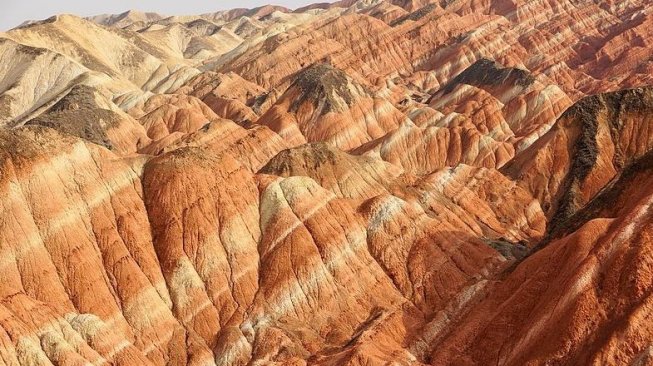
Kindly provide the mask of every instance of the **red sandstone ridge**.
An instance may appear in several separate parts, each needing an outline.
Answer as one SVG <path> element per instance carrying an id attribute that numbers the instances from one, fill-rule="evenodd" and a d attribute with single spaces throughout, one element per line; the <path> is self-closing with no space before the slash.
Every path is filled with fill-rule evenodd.
<path id="1" fill-rule="evenodd" d="M 166 365 L 642 365 L 653 364 L 652 284 L 653 122 L 653 6 L 646 1 L 432 0 L 346 0 L 295 9 L 272 6 L 195 15 L 163 15 L 133 11 L 87 18 L 59 14 L 0 34 L 0 365 Z"/>
<path id="2" fill-rule="evenodd" d="M 322 141 L 345 150 L 352 149 L 380 137 L 397 128 L 400 124 L 408 119 L 387 100 L 375 96 L 363 86 L 350 79 L 344 72 L 326 64 L 318 64 L 301 71 L 295 78 L 289 87 L 257 122 L 267 126 L 293 144 Z"/>

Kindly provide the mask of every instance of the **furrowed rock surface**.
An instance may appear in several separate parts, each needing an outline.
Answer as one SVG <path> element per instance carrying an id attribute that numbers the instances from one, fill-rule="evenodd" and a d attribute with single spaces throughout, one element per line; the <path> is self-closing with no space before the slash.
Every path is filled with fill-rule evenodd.
<path id="1" fill-rule="evenodd" d="M 76 85 L 68 93 L 49 109 L 37 117 L 26 122 L 27 125 L 40 125 L 49 127 L 74 136 L 80 137 L 87 140 L 115 151 L 120 154 L 127 154 L 132 153 L 149 144 L 151 140 L 147 135 L 143 125 L 125 113 L 114 104 L 110 102 L 106 96 L 99 93 L 91 87 L 83 85 Z"/>
<path id="2" fill-rule="evenodd" d="M 294 81 L 286 91 L 257 122 L 267 126 L 294 145 L 310 142 L 323 141 L 344 150 L 352 149 L 381 136 L 398 127 L 400 123 L 407 120 L 404 115 L 385 99 L 375 97 L 361 85 L 350 79 L 344 72 L 326 64 L 319 64 L 308 68 L 297 75 Z"/>
<path id="3" fill-rule="evenodd" d="M 2 242 L 15 245 L 3 245 L 2 265 L 3 331 L 10 340 L 3 349 L 19 358 L 21 364 L 48 364 L 52 361 L 70 364 L 85 360 L 107 364 L 162 363 L 175 358 L 179 362 L 189 357 L 189 352 L 210 355 L 209 349 L 187 349 L 184 345 L 186 333 L 170 310 L 171 300 L 160 269 L 149 230 L 141 230 L 149 224 L 137 171 L 103 148 L 58 134 L 49 129 L 32 127 L 2 133 L 3 177 Z M 169 338 L 161 338 L 160 334 L 170 334 Z"/>
<path id="4" fill-rule="evenodd" d="M 645 1 L 450 0 L 345 0 L 290 9 L 274 5 L 194 15 L 130 12 L 86 18 L 62 14 L 0 33 L 0 365 L 198 365 L 510 365 L 649 364 L 653 361 L 651 313 L 651 204 L 653 197 L 653 78 L 653 6 Z"/>
<path id="5" fill-rule="evenodd" d="M 466 364 L 482 364 L 492 361 L 504 364 L 541 364 L 552 361 L 576 364 L 645 364 L 650 362 L 649 343 L 651 329 L 645 320 L 650 311 L 650 260 L 649 241 L 651 192 L 650 188 L 651 158 L 649 153 L 628 169 L 628 175 L 621 178 L 619 183 L 639 184 L 635 190 L 632 186 L 613 185 L 607 192 L 614 201 L 597 200 L 591 205 L 595 208 L 583 218 L 575 232 L 548 243 L 546 247 L 528 258 L 505 279 L 498 283 L 489 296 L 473 306 L 469 314 L 451 329 L 451 334 L 435 346 L 431 361 L 435 364 L 461 363 Z M 530 314 L 528 318 L 523 317 L 524 312 Z"/>
<path id="6" fill-rule="evenodd" d="M 352 156 L 324 143 L 306 144 L 299 147 L 282 151 L 272 159 L 261 169 L 260 173 L 285 177 L 290 176 L 308 176 L 318 182 L 321 186 L 334 192 L 338 197 L 356 199 L 368 199 L 387 192 L 388 187 L 402 174 L 402 170 L 390 164 L 374 159 Z"/>
<path id="7" fill-rule="evenodd" d="M 505 167 L 505 171 L 542 202 L 544 209 L 552 220 L 551 228 L 555 229 L 592 198 L 626 166 L 652 149 L 653 143 L 650 128 L 651 119 L 652 92 L 650 88 L 640 88 L 586 97 L 563 114 L 552 129 L 533 145 Z M 549 181 L 541 182 L 542 176 L 547 176 Z"/>

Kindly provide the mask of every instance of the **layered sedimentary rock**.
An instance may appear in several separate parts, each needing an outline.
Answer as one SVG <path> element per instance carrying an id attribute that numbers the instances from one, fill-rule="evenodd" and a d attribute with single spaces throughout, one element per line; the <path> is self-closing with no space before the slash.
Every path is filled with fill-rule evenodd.
<path id="1" fill-rule="evenodd" d="M 553 222 L 552 229 L 561 224 L 583 206 L 614 178 L 623 168 L 648 152 L 653 146 L 650 128 L 651 119 L 652 91 L 648 87 L 592 96 L 583 99 L 564 113 L 549 132 L 505 167 L 504 171 L 533 193 L 543 205 Z M 543 175 L 548 177 L 547 182 L 538 182 Z"/>
<path id="2" fill-rule="evenodd" d="M 648 364 L 652 360 L 650 207 L 653 197 L 651 55 L 652 6 L 643 1 L 510 1 L 347 0 L 295 9 L 272 6 L 195 15 L 163 15 L 133 11 L 84 19 L 69 14 L 27 23 L 0 36 L 0 365 L 35 365 L 401 365 Z"/>
<path id="3" fill-rule="evenodd" d="M 435 365 L 454 362 L 481 364 L 492 361 L 504 364 L 543 364 L 553 360 L 575 364 L 645 364 L 650 362 L 650 330 L 645 319 L 650 311 L 650 260 L 649 241 L 651 192 L 650 188 L 651 158 L 650 154 L 632 164 L 624 176 L 591 203 L 592 209 L 585 213 L 572 233 L 551 241 L 544 248 L 527 259 L 506 278 L 496 284 L 486 299 L 479 300 L 432 352 L 432 361 Z M 524 313 L 530 314 L 526 319 Z"/>
<path id="4" fill-rule="evenodd" d="M 372 198 L 387 192 L 392 183 L 404 172 L 397 167 L 377 159 L 366 158 L 350 155 L 336 148 L 323 143 L 306 144 L 299 147 L 285 150 L 276 155 L 260 171 L 261 173 L 285 177 L 290 176 L 309 176 L 322 186 L 332 191 L 341 198 L 364 199 Z"/>
<path id="5" fill-rule="evenodd" d="M 385 99 L 376 97 L 368 90 L 348 77 L 344 72 L 326 64 L 317 64 L 300 72 L 289 87 L 260 119 L 259 123 L 267 126 L 294 145 L 310 142 L 323 141 L 344 150 L 352 149 L 379 137 L 396 128 L 407 119 L 404 115 Z"/>
<path id="6" fill-rule="evenodd" d="M 252 83 L 233 73 L 222 74 L 218 74 L 211 72 L 207 72 L 199 75 L 195 78 L 176 91 L 176 93 L 181 93 L 188 94 L 200 98 L 212 110 L 221 117 L 229 119 L 241 124 L 245 124 L 253 122 L 257 120 L 264 107 L 264 103 L 267 98 L 268 92 L 256 84 Z"/>
<path id="7" fill-rule="evenodd" d="M 108 101 L 108 98 L 89 86 L 81 85 L 76 85 L 62 98 L 46 111 L 25 123 L 27 125 L 40 125 L 49 127 L 71 135 L 76 136 L 123 154 L 133 153 L 140 148 L 148 145 L 151 141 L 146 130 L 148 126 L 135 120 L 112 103 Z"/>
<path id="8" fill-rule="evenodd" d="M 116 159 L 115 155 L 98 146 L 58 134 L 49 129 L 32 127 L 16 131 L 2 131 L 3 195 L 2 221 L 3 325 L 3 352 L 20 364 L 72 363 L 86 361 L 127 365 L 137 363 L 161 363 L 170 358 L 186 359 L 187 350 L 183 345 L 186 333 L 170 311 L 170 295 L 163 279 L 149 230 L 142 230 L 149 222 L 143 201 L 143 193 L 138 174 L 138 167 Z M 171 332 L 172 337 L 165 339 L 158 335 Z M 172 353 L 170 347 L 181 347 Z"/>

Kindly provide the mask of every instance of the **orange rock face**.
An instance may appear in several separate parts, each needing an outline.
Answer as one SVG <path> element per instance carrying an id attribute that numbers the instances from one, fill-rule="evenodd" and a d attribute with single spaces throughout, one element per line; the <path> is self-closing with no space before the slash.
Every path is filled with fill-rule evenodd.
<path id="1" fill-rule="evenodd" d="M 653 365 L 653 216 L 653 67 L 653 7 L 647 1 L 430 0 L 345 0 L 293 9 L 275 6 L 175 16 L 133 12 L 82 19 L 72 15 L 57 16 L 0 33 L 0 365 L 158 365 L 162 366 L 237 365 Z"/>

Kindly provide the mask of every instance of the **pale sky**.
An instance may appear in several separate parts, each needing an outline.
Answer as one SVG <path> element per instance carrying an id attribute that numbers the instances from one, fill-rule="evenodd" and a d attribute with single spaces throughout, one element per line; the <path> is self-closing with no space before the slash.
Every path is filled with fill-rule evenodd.
<path id="1" fill-rule="evenodd" d="M 251 8 L 271 3 L 277 5 L 283 5 L 292 9 L 316 2 L 332 2 L 328 0 L 188 0 L 0 0 L 0 31 L 5 31 L 18 25 L 27 20 L 37 20 L 44 19 L 56 14 L 67 13 L 82 16 L 88 16 L 107 13 L 113 14 L 120 13 L 131 9 L 135 10 L 156 12 L 166 15 L 185 15 L 198 14 L 234 8 Z"/>

